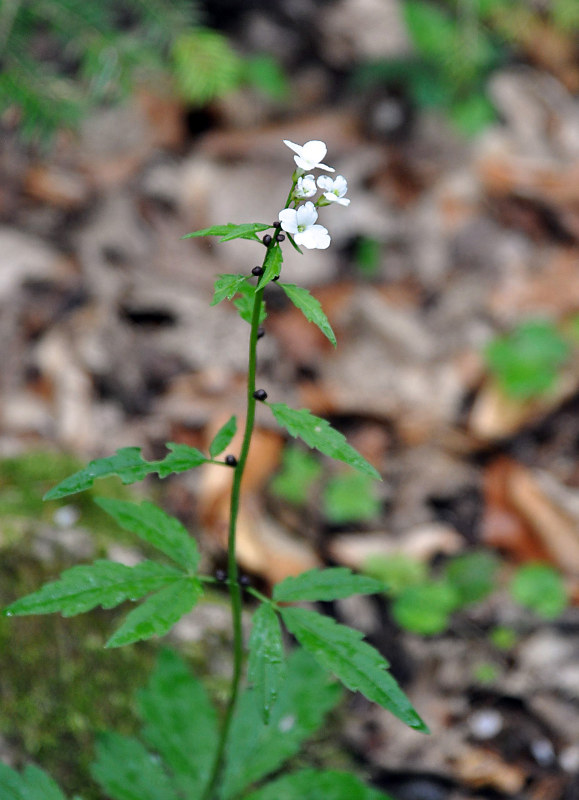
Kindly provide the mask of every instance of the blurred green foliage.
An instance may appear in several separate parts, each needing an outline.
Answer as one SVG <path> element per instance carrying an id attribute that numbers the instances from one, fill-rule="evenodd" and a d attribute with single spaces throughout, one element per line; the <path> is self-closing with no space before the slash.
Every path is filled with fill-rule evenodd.
<path id="1" fill-rule="evenodd" d="M 475 135 L 498 117 L 487 92 L 488 80 L 494 71 L 506 63 L 516 53 L 520 54 L 533 47 L 530 34 L 538 33 L 538 26 L 551 27 L 565 34 L 575 35 L 579 30 L 579 4 L 574 0 L 553 0 L 547 4 L 535 5 L 523 0 L 450 0 L 440 2 L 430 0 L 401 0 L 404 23 L 414 52 L 404 59 L 381 59 L 360 65 L 354 74 L 354 83 L 359 87 L 395 84 L 404 87 L 416 106 L 425 109 L 439 109 L 445 114 L 457 130 L 467 136 Z"/>
<path id="2" fill-rule="evenodd" d="M 560 369 L 567 361 L 571 353 L 571 342 L 554 323 L 547 320 L 530 320 L 521 324 L 509 334 L 497 337 L 488 344 L 484 354 L 489 368 L 496 378 L 502 390 L 510 397 L 516 400 L 527 401 L 545 394 L 555 386 Z"/>
<path id="3" fill-rule="evenodd" d="M 0 77 L 0 115 L 15 110 L 20 135 L 26 141 L 47 145 L 60 128 L 75 129 L 94 107 L 126 98 L 136 87 L 145 83 L 173 91 L 190 104 L 202 105 L 249 82 L 278 100 L 287 90 L 287 81 L 277 62 L 267 55 L 243 59 L 236 53 L 226 37 L 201 25 L 195 0 L 100 0 L 94 3 L 83 0 L 4 0 L 0 5 L 0 51 L 3 57 Z"/>
<path id="4" fill-rule="evenodd" d="M 375 519 L 380 515 L 381 503 L 376 493 L 375 482 L 370 476 L 349 469 L 324 479 L 324 470 L 316 457 L 299 446 L 290 444 L 284 449 L 281 468 L 271 481 L 270 488 L 273 493 L 295 506 L 306 506 L 321 490 L 321 508 L 326 519 L 333 524 L 353 523 Z"/>
<path id="5" fill-rule="evenodd" d="M 563 580 L 559 572 L 553 567 L 547 564 L 536 562 L 532 562 L 519 567 L 511 582 L 510 589 L 513 599 L 521 605 L 533 611 L 540 616 L 549 619 L 557 617 L 566 607 L 569 601 L 568 594 Z"/>

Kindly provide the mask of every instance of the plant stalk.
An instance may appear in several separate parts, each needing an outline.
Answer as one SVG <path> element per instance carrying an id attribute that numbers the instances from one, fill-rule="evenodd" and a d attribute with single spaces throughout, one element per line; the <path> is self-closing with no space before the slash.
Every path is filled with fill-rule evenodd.
<path id="1" fill-rule="evenodd" d="M 247 408 L 244 435 L 238 462 L 235 468 L 231 493 L 228 544 L 228 580 L 232 612 L 234 655 L 233 672 L 228 703 L 222 726 L 212 774 L 203 800 L 211 800 L 216 797 L 215 793 L 219 783 L 224 764 L 225 748 L 239 691 L 244 657 L 242 623 L 242 593 L 238 578 L 238 570 L 236 558 L 236 531 L 240 502 L 241 483 L 250 447 L 255 418 L 256 400 L 254 396 L 256 376 L 258 331 L 264 288 L 256 290 L 251 323 L 249 350 L 247 388 Z"/>

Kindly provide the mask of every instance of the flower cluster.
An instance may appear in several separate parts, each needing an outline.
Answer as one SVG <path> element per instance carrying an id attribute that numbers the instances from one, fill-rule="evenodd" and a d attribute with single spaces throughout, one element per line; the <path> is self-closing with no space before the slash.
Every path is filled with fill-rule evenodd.
<path id="1" fill-rule="evenodd" d="M 331 239 L 327 229 L 317 223 L 318 213 L 317 208 L 334 203 L 347 207 L 351 201 L 345 197 L 347 190 L 347 181 L 341 174 L 333 178 L 328 175 L 321 175 L 316 180 L 310 170 L 320 169 L 329 172 L 336 172 L 333 168 L 321 162 L 328 150 L 324 142 L 316 140 L 308 141 L 302 147 L 288 140 L 283 142 L 295 153 L 294 158 L 297 168 L 286 207 L 279 212 L 279 219 L 283 230 L 290 235 L 298 246 L 302 245 L 309 249 L 325 249 L 329 246 Z M 315 203 L 310 200 L 302 205 L 298 205 L 298 201 L 313 197 L 319 189 L 322 193 Z"/>

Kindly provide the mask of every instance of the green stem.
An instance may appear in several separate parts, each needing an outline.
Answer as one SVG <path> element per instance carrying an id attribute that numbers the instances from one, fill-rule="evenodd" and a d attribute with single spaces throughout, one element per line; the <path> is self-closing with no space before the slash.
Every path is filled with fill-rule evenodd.
<path id="1" fill-rule="evenodd" d="M 222 727 L 211 778 L 204 796 L 203 800 L 210 800 L 214 797 L 221 775 L 224 763 L 225 748 L 231 724 L 239 690 L 244 657 L 242 627 L 242 594 L 238 579 L 238 571 L 236 559 L 236 531 L 240 500 L 241 483 L 250 447 L 255 418 L 256 400 L 254 396 L 256 375 L 258 330 L 264 289 L 257 289 L 255 294 L 250 334 L 247 390 L 247 409 L 244 435 L 239 458 L 235 469 L 231 494 L 228 545 L 228 579 L 232 611 L 234 646 L 234 657 L 233 672 L 228 703 Z"/>

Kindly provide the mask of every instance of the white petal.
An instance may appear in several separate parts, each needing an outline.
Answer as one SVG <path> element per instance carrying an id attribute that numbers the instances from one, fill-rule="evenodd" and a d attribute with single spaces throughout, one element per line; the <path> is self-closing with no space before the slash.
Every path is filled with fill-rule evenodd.
<path id="1" fill-rule="evenodd" d="M 289 233 L 294 234 L 298 232 L 297 214 L 295 210 L 286 208 L 280 211 L 278 215 L 283 230 Z"/>
<path id="2" fill-rule="evenodd" d="M 314 224 L 318 217 L 318 213 L 314 205 L 310 200 L 303 205 L 299 206 L 297 210 L 297 226 L 305 226 L 308 228 Z"/>
<path id="3" fill-rule="evenodd" d="M 303 158 L 317 164 L 324 158 L 327 152 L 327 146 L 323 141 L 317 140 L 312 140 L 305 143 L 300 154 Z"/>
<path id="4" fill-rule="evenodd" d="M 331 239 L 326 228 L 320 225 L 313 225 L 305 231 L 296 235 L 295 240 L 298 245 L 302 245 L 308 249 L 325 249 L 329 247 Z"/>
<path id="5" fill-rule="evenodd" d="M 343 196 L 347 191 L 347 181 L 342 175 L 338 175 L 333 182 L 333 190 L 338 192 L 338 196 Z"/>
<path id="6" fill-rule="evenodd" d="M 319 188 L 325 191 L 331 191 L 333 188 L 334 182 L 332 178 L 326 175 L 318 176 L 317 183 Z"/>
<path id="7" fill-rule="evenodd" d="M 296 153 L 299 155 L 302 155 L 303 147 L 292 142 L 288 140 L 283 140 L 283 143 Z"/>

